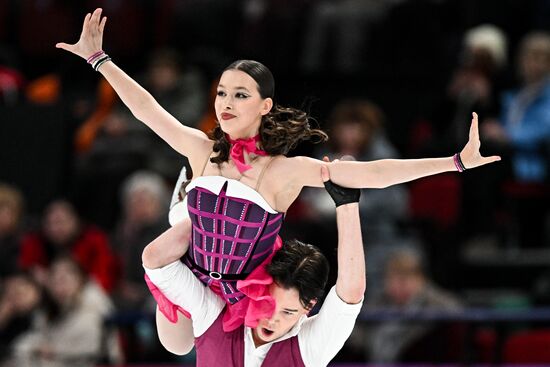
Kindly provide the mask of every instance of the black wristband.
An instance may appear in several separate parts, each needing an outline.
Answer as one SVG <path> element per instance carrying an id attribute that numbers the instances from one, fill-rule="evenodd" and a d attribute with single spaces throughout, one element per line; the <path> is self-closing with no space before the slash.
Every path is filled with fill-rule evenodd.
<path id="1" fill-rule="evenodd" d="M 326 190 L 335 202 L 336 207 L 347 204 L 351 203 L 355 203 L 359 202 L 361 192 L 360 189 L 355 189 L 343 187 L 336 184 L 329 180 L 324 183 Z"/>

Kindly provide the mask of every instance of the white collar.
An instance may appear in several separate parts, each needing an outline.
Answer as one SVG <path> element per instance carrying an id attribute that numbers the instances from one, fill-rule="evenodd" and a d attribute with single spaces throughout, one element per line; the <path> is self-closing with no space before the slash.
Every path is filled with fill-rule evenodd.
<path id="1" fill-rule="evenodd" d="M 268 202 L 255 190 L 251 187 L 237 180 L 228 178 L 221 176 L 201 176 L 192 180 L 186 188 L 186 192 L 187 192 L 196 187 L 200 187 L 206 189 L 215 194 L 218 195 L 226 182 L 227 182 L 227 189 L 226 193 L 228 197 L 238 198 L 250 201 L 256 204 L 266 211 L 272 214 L 278 214 L 278 212 L 270 206 Z"/>

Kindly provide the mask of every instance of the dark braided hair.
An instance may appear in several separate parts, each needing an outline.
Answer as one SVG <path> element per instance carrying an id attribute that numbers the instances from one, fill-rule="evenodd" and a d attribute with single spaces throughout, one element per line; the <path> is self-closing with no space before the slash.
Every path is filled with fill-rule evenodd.
<path id="1" fill-rule="evenodd" d="M 311 127 L 310 123 L 311 119 L 306 112 L 293 108 L 274 105 L 269 113 L 263 116 L 260 126 L 260 147 L 270 155 L 285 155 L 291 150 L 296 147 L 299 142 L 312 139 L 315 143 L 327 141 L 328 137 L 322 130 Z M 256 81 L 261 98 L 273 98 L 275 85 L 272 73 L 265 65 L 253 60 L 237 60 L 223 70 L 239 70 L 245 72 Z M 218 155 L 210 159 L 210 162 L 220 164 L 229 160 L 230 145 L 219 124 L 209 134 L 210 138 L 215 141 L 213 149 Z"/>
<path id="2" fill-rule="evenodd" d="M 275 283 L 286 289 L 294 288 L 298 291 L 301 304 L 305 309 L 310 310 L 313 306 L 312 301 L 320 300 L 324 293 L 324 289 L 328 280 L 329 266 L 327 259 L 315 246 L 303 243 L 297 240 L 286 241 L 281 248 L 276 252 L 271 261 L 266 267 L 268 274 L 272 276 Z"/>

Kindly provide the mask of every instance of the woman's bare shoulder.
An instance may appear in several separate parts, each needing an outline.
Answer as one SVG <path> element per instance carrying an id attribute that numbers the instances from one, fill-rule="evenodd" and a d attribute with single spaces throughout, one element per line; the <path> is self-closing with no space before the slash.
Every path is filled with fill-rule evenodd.
<path id="1" fill-rule="evenodd" d="M 320 166 L 323 162 L 316 159 L 304 156 L 288 157 L 280 155 L 282 156 L 276 156 L 271 164 L 269 176 L 277 180 L 279 185 L 284 187 L 293 186 L 301 187 L 307 185 L 312 180 L 307 178 L 313 175 L 315 179 L 318 179 L 320 170 Z M 315 171 L 315 175 L 311 173 Z"/>
<path id="2" fill-rule="evenodd" d="M 213 155 L 213 151 L 214 141 L 207 138 L 206 139 L 202 139 L 198 141 L 195 147 L 193 147 L 194 153 L 192 157 L 188 157 L 190 166 L 194 172 L 201 172 L 208 162 L 209 158 Z"/>

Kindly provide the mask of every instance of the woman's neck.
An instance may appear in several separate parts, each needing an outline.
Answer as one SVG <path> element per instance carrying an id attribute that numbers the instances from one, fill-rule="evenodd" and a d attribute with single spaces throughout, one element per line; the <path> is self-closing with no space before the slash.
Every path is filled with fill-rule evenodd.
<path id="1" fill-rule="evenodd" d="M 258 135 L 259 135 L 259 130 L 255 130 L 251 132 L 250 131 L 246 132 L 237 132 L 233 134 L 227 134 L 228 137 L 233 140 L 241 139 L 245 140 L 248 139 L 253 138 Z"/>

